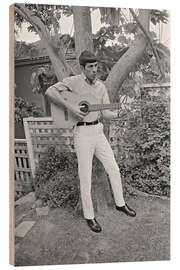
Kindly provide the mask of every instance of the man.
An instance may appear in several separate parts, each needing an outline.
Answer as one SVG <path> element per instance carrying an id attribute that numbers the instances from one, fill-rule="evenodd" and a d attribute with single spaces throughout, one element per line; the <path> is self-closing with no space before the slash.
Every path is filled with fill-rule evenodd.
<path id="1" fill-rule="evenodd" d="M 78 59 L 83 73 L 80 75 L 69 77 L 47 89 L 46 94 L 50 99 L 53 102 L 57 104 L 63 105 L 73 113 L 80 120 L 73 129 L 75 150 L 77 155 L 78 163 L 78 171 L 80 182 L 80 188 L 82 203 L 84 217 L 91 230 L 95 232 L 99 232 L 102 230 L 100 225 L 95 218 L 91 194 L 91 183 L 92 163 L 93 155 L 95 155 L 102 163 L 109 177 L 114 197 L 117 211 L 121 211 L 130 216 L 134 217 L 137 214 L 124 202 L 121 178 L 119 168 L 115 160 L 113 152 L 103 132 L 103 125 L 99 121 L 100 113 L 106 119 L 111 120 L 119 117 L 119 111 L 112 111 L 108 110 L 91 112 L 86 115 L 81 109 L 81 106 L 68 103 L 61 95 L 62 91 L 69 89 L 73 92 L 79 94 L 87 95 L 90 93 L 94 96 L 96 103 L 102 104 L 106 104 L 110 103 L 107 91 L 105 86 L 101 81 L 97 79 L 97 72 L 98 64 L 96 56 L 89 51 L 83 51 Z"/>

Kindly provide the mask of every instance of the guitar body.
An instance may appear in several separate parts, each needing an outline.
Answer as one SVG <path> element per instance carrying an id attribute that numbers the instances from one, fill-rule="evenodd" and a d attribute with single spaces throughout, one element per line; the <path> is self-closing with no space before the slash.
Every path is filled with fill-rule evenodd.
<path id="1" fill-rule="evenodd" d="M 51 103 L 51 112 L 54 124 L 57 128 L 72 128 L 79 120 L 74 114 L 63 106 L 58 106 L 53 103 Z M 85 96 L 76 94 L 70 91 L 63 91 L 61 94 L 66 101 L 71 104 L 79 105 L 83 105 L 85 106 L 87 110 L 86 114 L 89 114 L 88 107 L 90 104 L 95 104 L 97 101 L 95 97 L 91 94 L 86 94 Z"/>

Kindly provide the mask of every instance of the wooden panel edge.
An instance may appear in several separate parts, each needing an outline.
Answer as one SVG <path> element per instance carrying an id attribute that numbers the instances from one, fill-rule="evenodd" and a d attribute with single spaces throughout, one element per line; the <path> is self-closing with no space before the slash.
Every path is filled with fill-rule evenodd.
<path id="1" fill-rule="evenodd" d="M 15 248 L 14 233 L 15 227 L 14 229 L 15 224 L 14 209 L 14 4 L 13 4 L 9 6 L 9 111 L 9 125 L 10 123 L 9 130 L 9 263 L 13 265 L 15 264 Z"/>

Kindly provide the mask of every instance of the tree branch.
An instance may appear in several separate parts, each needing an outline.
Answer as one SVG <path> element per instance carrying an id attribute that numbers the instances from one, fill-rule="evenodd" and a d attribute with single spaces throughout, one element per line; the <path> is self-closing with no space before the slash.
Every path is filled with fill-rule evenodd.
<path id="1" fill-rule="evenodd" d="M 54 45 L 49 32 L 48 30 L 42 21 L 38 17 L 34 15 L 35 14 L 24 6 L 26 5 L 20 4 L 16 4 L 15 9 L 17 13 L 21 16 L 28 22 L 35 27 L 35 29 L 39 35 L 40 39 L 43 41 L 51 61 L 54 68 L 55 73 L 58 79 L 61 80 L 65 77 L 72 73 L 72 68 L 66 63 L 65 58 L 62 51 L 62 48 L 58 48 Z"/>
<path id="2" fill-rule="evenodd" d="M 24 11 L 21 7 L 20 5 L 16 4 L 15 7 L 15 11 L 26 20 L 35 27 L 35 31 L 36 30 L 38 34 L 40 34 L 39 32 L 41 31 L 40 27 L 33 21 L 35 20 L 32 20 L 30 16 L 29 17 L 25 11 L 24 13 Z"/>
<path id="3" fill-rule="evenodd" d="M 137 24 L 142 31 L 146 37 L 151 47 L 157 62 L 158 66 L 159 69 L 161 74 L 161 79 L 164 75 L 164 73 L 162 68 L 160 62 L 159 56 L 156 50 L 153 45 L 153 43 L 149 34 L 145 29 L 139 20 L 134 11 L 132 8 L 129 8 L 130 11 L 134 19 L 137 23 Z"/>
<path id="4" fill-rule="evenodd" d="M 121 57 L 115 64 L 112 68 L 107 78 L 106 79 L 105 84 L 108 90 L 110 99 L 111 101 L 115 101 L 115 98 L 122 85 L 124 81 L 128 75 L 132 70 L 134 66 L 141 58 L 147 45 L 148 41 L 145 35 L 138 35 L 133 41 L 126 52 Z M 149 16 L 150 10 L 146 9 L 141 9 L 143 10 L 140 10 L 139 18 L 142 24 L 145 25 L 146 29 L 148 29 L 149 25 Z"/>
<path id="5" fill-rule="evenodd" d="M 34 26 L 37 32 L 41 38 L 46 38 L 49 42 L 51 41 L 50 36 L 45 26 L 39 18 L 33 14 L 33 12 L 29 10 L 24 6 L 26 5 L 20 4 L 16 4 L 15 7 L 16 12 L 29 22 L 31 24 Z"/>
<path id="6" fill-rule="evenodd" d="M 29 17 L 28 19 L 27 16 L 23 13 L 24 12 L 20 10 L 19 7 L 17 7 L 15 6 L 14 10 L 22 17 L 33 25 L 37 33 L 39 34 L 39 27 L 37 25 L 30 21 Z"/>
<path id="7" fill-rule="evenodd" d="M 58 47 L 59 42 L 60 43 L 59 39 L 59 35 L 58 30 L 59 30 L 56 24 L 54 19 L 52 17 L 52 21 L 53 29 L 54 29 L 55 41 Z M 54 11 L 56 10 L 56 6 L 53 7 Z"/>

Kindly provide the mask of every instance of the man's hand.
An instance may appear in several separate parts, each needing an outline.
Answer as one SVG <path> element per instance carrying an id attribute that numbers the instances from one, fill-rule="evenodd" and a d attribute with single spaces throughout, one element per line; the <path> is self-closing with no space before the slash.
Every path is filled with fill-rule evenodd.
<path id="1" fill-rule="evenodd" d="M 76 105 L 72 105 L 74 106 L 71 106 L 68 108 L 75 116 L 81 120 L 85 117 L 86 113 L 80 110 L 80 109 L 84 107 L 82 106 Z"/>

